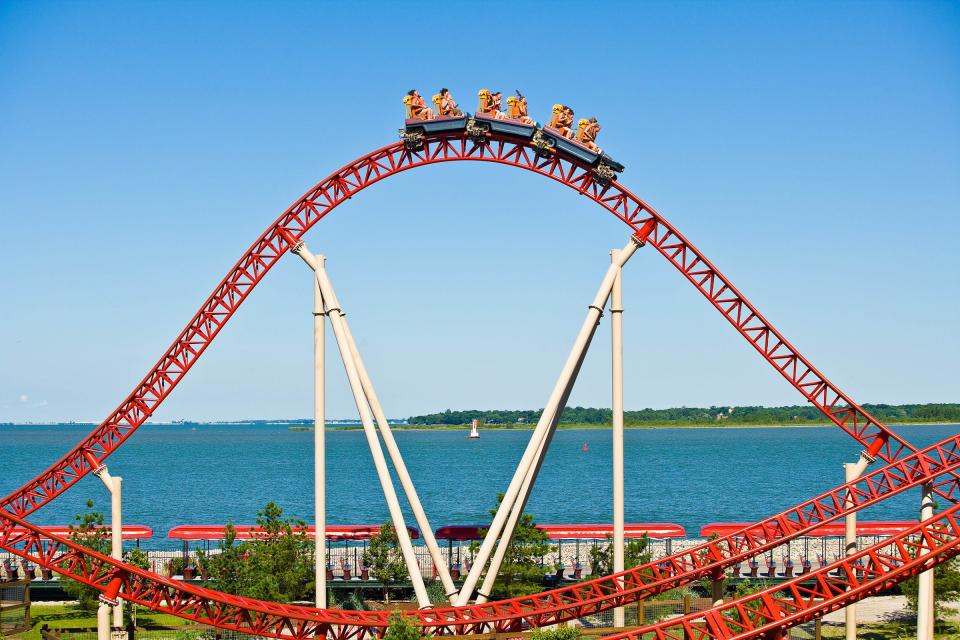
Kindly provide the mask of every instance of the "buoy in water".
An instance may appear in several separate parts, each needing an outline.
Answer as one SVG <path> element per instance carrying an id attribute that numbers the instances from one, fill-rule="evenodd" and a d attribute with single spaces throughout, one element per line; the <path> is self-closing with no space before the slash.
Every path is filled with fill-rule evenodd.
<path id="1" fill-rule="evenodd" d="M 589 450 L 586 440 L 585 442 L 584 440 L 581 449 L 582 452 L 588 452 Z"/>

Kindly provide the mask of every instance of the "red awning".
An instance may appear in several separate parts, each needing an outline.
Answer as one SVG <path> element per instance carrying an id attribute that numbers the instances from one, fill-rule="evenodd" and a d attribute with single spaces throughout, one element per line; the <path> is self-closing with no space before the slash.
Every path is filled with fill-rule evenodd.
<path id="1" fill-rule="evenodd" d="M 867 535 L 890 536 L 915 525 L 916 521 L 857 521 L 857 535 Z M 700 536 L 705 538 L 714 534 L 725 536 L 750 526 L 755 523 L 710 523 L 701 528 Z M 820 537 L 841 536 L 845 534 L 844 522 L 840 521 L 819 526 L 806 535 L 813 537 Z"/>
<path id="2" fill-rule="evenodd" d="M 546 532 L 549 538 L 557 540 L 568 539 L 605 539 L 613 535 L 613 524 L 541 524 L 537 527 Z M 686 533 L 684 527 L 670 523 L 626 523 L 624 527 L 625 538 L 638 538 L 645 535 L 651 538 L 659 539 L 684 537 Z"/>
<path id="3" fill-rule="evenodd" d="M 153 534 L 152 528 L 144 525 L 123 525 L 121 529 L 122 531 L 122 539 L 127 540 L 135 540 L 152 538 Z M 70 527 L 65 525 L 52 525 L 48 526 L 39 526 L 42 530 L 52 535 L 69 538 L 70 534 Z M 28 531 L 19 527 L 14 527 L 12 531 L 14 536 L 25 533 Z M 102 526 L 109 532 L 110 529 L 109 525 Z"/>
<path id="4" fill-rule="evenodd" d="M 541 524 L 536 527 L 545 532 L 550 539 L 558 540 L 569 539 L 605 539 L 612 536 L 613 528 L 611 524 Z M 625 525 L 625 538 L 638 538 L 645 534 L 652 538 L 677 538 L 686 536 L 685 529 L 679 525 L 668 523 L 633 523 Z M 454 541 L 481 540 L 480 530 L 485 529 L 490 525 L 449 525 L 437 529 L 434 534 L 437 539 Z"/>
<path id="5" fill-rule="evenodd" d="M 168 538 L 184 540 L 224 540 L 225 525 L 180 525 L 172 528 L 168 531 Z M 326 525 L 326 539 L 331 540 L 366 540 L 380 532 L 380 525 Z M 254 538 L 263 531 L 257 525 L 235 525 L 238 540 L 249 540 Z M 412 539 L 419 539 L 419 532 L 416 528 L 408 527 Z M 315 538 L 315 530 L 314 526 L 307 526 L 306 535 L 311 538 Z"/>

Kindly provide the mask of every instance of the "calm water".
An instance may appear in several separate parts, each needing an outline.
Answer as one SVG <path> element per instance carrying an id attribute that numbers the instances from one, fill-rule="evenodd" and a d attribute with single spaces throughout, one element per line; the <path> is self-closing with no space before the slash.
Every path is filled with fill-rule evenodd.
<path id="1" fill-rule="evenodd" d="M 626 432 L 626 521 L 681 523 L 693 537 L 706 522 L 761 519 L 842 482 L 842 462 L 855 460 L 861 447 L 836 428 L 728 428 L 635 430 Z M 124 476 L 125 521 L 154 527 L 153 547 L 175 547 L 165 537 L 170 526 L 187 523 L 253 522 L 256 510 L 272 498 L 289 514 L 312 521 L 312 432 L 289 431 L 285 426 L 248 425 L 144 426 L 108 461 L 112 474 Z M 484 431 L 479 441 L 467 441 L 464 432 L 397 432 L 396 437 L 434 528 L 444 524 L 485 522 L 498 490 L 503 491 L 530 435 L 530 431 Z M 527 509 L 541 522 L 606 522 L 610 520 L 611 436 L 607 430 L 558 431 Z M 328 522 L 352 524 L 382 522 L 388 516 L 363 434 L 357 431 L 328 431 Z M 44 469 L 90 431 L 88 427 L 0 426 L 0 495 L 5 495 Z M 100 482 L 91 476 L 30 518 L 40 524 L 68 523 L 89 497 L 104 511 L 110 503 Z M 914 519 L 919 496 L 915 491 L 867 510 L 865 519 Z M 915 446 L 926 446 L 958 432 L 960 425 L 901 427 L 896 430 Z M 585 440 L 590 452 L 580 451 Z"/>

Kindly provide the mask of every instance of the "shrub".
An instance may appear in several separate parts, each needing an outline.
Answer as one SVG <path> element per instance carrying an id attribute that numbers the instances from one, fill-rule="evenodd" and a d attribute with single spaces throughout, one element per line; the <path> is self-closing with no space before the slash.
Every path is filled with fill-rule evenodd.
<path id="1" fill-rule="evenodd" d="M 402 615 L 400 612 L 396 611 L 389 615 L 387 628 L 381 640 L 420 640 L 426 637 L 422 630 L 412 617 Z"/>
<path id="2" fill-rule="evenodd" d="M 530 640 L 580 640 L 581 633 L 579 628 L 570 626 L 563 625 L 553 629 L 535 629 L 529 636 Z"/>

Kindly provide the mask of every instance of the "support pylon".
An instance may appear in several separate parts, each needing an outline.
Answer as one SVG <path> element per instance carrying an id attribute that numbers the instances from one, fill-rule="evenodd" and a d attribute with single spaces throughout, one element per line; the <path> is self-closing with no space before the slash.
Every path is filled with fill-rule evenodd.
<path id="1" fill-rule="evenodd" d="M 520 495 L 527 475 L 535 465 L 541 451 L 541 444 L 554 429 L 554 413 L 562 410 L 560 402 L 583 354 L 594 334 L 601 314 L 613 287 L 617 269 L 621 267 L 643 243 L 635 237 L 631 239 L 608 269 L 579 332 L 554 388 L 508 487 L 498 510 L 482 543 L 472 566 L 454 603 L 459 607 L 468 603 L 479 579 L 490 558 L 498 539 L 507 545 L 513 533 L 504 528 L 515 504 L 523 504 L 526 496 Z"/>
<path id="2" fill-rule="evenodd" d="M 315 603 L 318 608 L 326 608 L 326 567 L 327 563 L 326 548 L 325 506 L 326 502 L 325 467 L 325 334 L 325 317 L 322 294 L 315 275 L 316 269 L 322 267 L 323 256 L 319 256 L 314 258 L 314 274 L 311 279 L 314 292 L 313 315 L 314 345 L 314 471 L 315 493 L 315 580 L 316 589 Z"/>
<path id="3" fill-rule="evenodd" d="M 624 512 L 624 409 L 623 386 L 623 340 L 622 317 L 623 310 L 622 289 L 622 268 L 618 268 L 612 289 L 610 307 L 611 316 L 612 380 L 612 504 L 613 510 L 612 567 L 614 574 L 624 572 L 625 519 Z M 613 613 L 613 627 L 625 627 L 625 613 L 623 607 L 616 607 Z M 611 255 L 611 262 L 616 262 L 618 250 L 612 250 Z M 621 587 L 624 582 L 617 580 Z"/>

